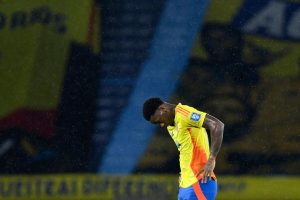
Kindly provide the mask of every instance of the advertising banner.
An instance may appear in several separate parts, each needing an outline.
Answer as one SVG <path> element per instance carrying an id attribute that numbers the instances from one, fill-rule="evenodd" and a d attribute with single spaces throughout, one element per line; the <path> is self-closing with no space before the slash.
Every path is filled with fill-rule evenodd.
<path id="1" fill-rule="evenodd" d="M 127 176 L 112 176 L 85 174 L 73 175 L 51 175 L 29 176 L 10 176 L 0 177 L 0 200 L 11 200 L 15 199 L 22 200 L 93 200 L 97 199 L 106 200 L 124 200 L 141 199 L 146 200 L 155 199 L 159 200 L 166 199 L 177 199 L 178 187 L 177 176 L 159 175 Z M 218 192 L 217 199 L 224 200 L 235 199 L 268 200 L 291 199 L 295 200 L 300 199 L 300 194 L 298 189 L 300 180 L 299 177 L 236 177 L 231 176 L 227 177 L 221 177 L 218 181 Z"/>

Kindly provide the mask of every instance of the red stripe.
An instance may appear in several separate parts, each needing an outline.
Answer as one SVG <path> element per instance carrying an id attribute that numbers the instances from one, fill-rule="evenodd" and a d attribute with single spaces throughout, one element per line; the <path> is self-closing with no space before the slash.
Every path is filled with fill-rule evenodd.
<path id="1" fill-rule="evenodd" d="M 184 110 L 180 108 L 178 108 L 175 110 L 179 112 L 180 110 L 182 113 L 189 114 L 189 112 L 187 112 Z"/>
<path id="2" fill-rule="evenodd" d="M 177 112 L 185 116 L 187 116 L 189 115 L 183 112 L 178 110 Z"/>
<path id="3" fill-rule="evenodd" d="M 178 107 L 178 109 L 183 110 L 181 111 L 185 112 L 189 114 L 191 112 L 181 107 Z"/>
<path id="4" fill-rule="evenodd" d="M 184 116 L 188 116 L 189 114 L 189 112 L 180 108 L 177 108 L 176 111 L 184 115 Z"/>
<path id="5" fill-rule="evenodd" d="M 203 168 L 205 165 L 207 161 L 207 157 L 204 149 L 198 146 L 197 147 L 197 143 L 195 139 L 192 135 L 191 128 L 188 128 L 189 133 L 191 138 L 191 140 L 193 147 L 192 158 L 190 164 L 190 166 L 195 176 L 197 176 L 197 178 L 198 180 L 202 178 Z"/>
<path id="6" fill-rule="evenodd" d="M 54 136 L 55 122 L 57 114 L 57 112 L 55 109 L 49 110 L 33 110 L 24 108 L 19 110 L 18 110 L 0 119 L 0 130 L 2 130 L 14 128 L 21 128 L 26 130 L 33 134 L 35 134 L 44 138 L 49 139 L 53 137 Z"/>
<path id="7" fill-rule="evenodd" d="M 206 197 L 205 197 L 199 184 L 199 182 L 197 182 L 193 184 L 193 188 L 198 200 L 206 200 Z"/>
<path id="8" fill-rule="evenodd" d="M 192 132 L 191 128 L 188 128 L 188 131 L 190 135 L 192 144 L 193 146 L 192 158 L 190 164 L 190 166 L 194 174 L 198 180 L 202 179 L 204 170 L 203 169 L 205 165 L 207 162 L 207 157 L 206 153 L 204 149 L 200 147 L 198 147 L 194 137 L 192 136 Z M 217 179 L 215 173 L 213 172 L 211 176 L 215 181 Z"/>
<path id="9" fill-rule="evenodd" d="M 91 9 L 89 19 L 88 28 L 87 37 L 86 35 L 86 40 L 87 44 L 91 47 L 93 47 L 93 43 L 95 27 L 96 11 L 96 5 L 95 0 L 92 2 Z"/>

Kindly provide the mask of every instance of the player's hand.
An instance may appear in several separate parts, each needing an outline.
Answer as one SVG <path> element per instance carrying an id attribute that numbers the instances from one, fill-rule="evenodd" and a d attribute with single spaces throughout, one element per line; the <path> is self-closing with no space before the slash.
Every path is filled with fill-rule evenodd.
<path id="1" fill-rule="evenodd" d="M 213 171 L 215 167 L 216 162 L 216 158 L 212 156 L 210 156 L 205 166 L 204 167 L 204 171 L 202 179 L 202 183 L 206 183 L 208 179 L 211 180 L 211 176 L 213 175 Z"/>

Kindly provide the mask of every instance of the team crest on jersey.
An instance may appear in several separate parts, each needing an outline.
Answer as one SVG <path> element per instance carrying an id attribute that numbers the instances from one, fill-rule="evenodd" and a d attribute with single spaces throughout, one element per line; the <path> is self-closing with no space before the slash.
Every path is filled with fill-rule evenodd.
<path id="1" fill-rule="evenodd" d="M 194 121 L 199 121 L 201 116 L 200 114 L 196 113 L 193 112 L 190 119 Z"/>

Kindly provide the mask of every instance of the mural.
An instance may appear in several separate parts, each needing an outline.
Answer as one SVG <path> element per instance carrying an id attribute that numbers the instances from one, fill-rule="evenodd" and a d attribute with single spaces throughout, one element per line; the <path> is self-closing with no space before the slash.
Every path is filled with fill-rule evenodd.
<path id="1" fill-rule="evenodd" d="M 299 141 L 300 128 L 296 121 L 300 118 L 297 110 L 299 98 L 299 54 L 300 46 L 299 41 L 300 33 L 296 27 L 299 27 L 299 10 L 300 2 L 294 1 L 286 1 L 266 0 L 262 1 L 236 0 L 230 5 L 223 1 L 213 1 L 207 13 L 205 23 L 200 31 L 186 69 L 180 78 L 176 92 L 171 101 L 189 104 L 218 117 L 225 122 L 224 144 L 218 157 L 217 172 L 222 173 L 280 174 L 285 173 L 289 174 L 298 173 L 296 169 L 300 166 L 296 145 Z M 177 172 L 178 157 L 175 148 L 164 131 L 158 130 L 156 136 L 149 145 L 148 150 L 145 155 L 147 159 L 142 159 L 136 170 L 137 172 L 152 171 L 162 172 L 166 170 Z M 153 157 L 159 157 L 163 155 L 167 158 L 157 161 Z"/>
<path id="2" fill-rule="evenodd" d="M 78 6 L 79 2 L 72 1 L 72 5 L 69 5 L 69 1 L 47 1 L 31 0 L 29 1 L 0 2 L 0 91 L 2 98 L 0 98 L 0 158 L 1 162 L 0 173 L 19 173 L 52 170 L 49 168 L 44 168 L 43 162 L 56 156 L 51 146 L 56 135 L 56 123 L 59 113 L 59 106 L 61 99 L 61 95 L 63 88 L 65 72 L 69 56 L 70 44 L 74 41 L 85 44 L 88 27 L 88 23 L 91 7 L 91 1 L 86 1 Z"/>

